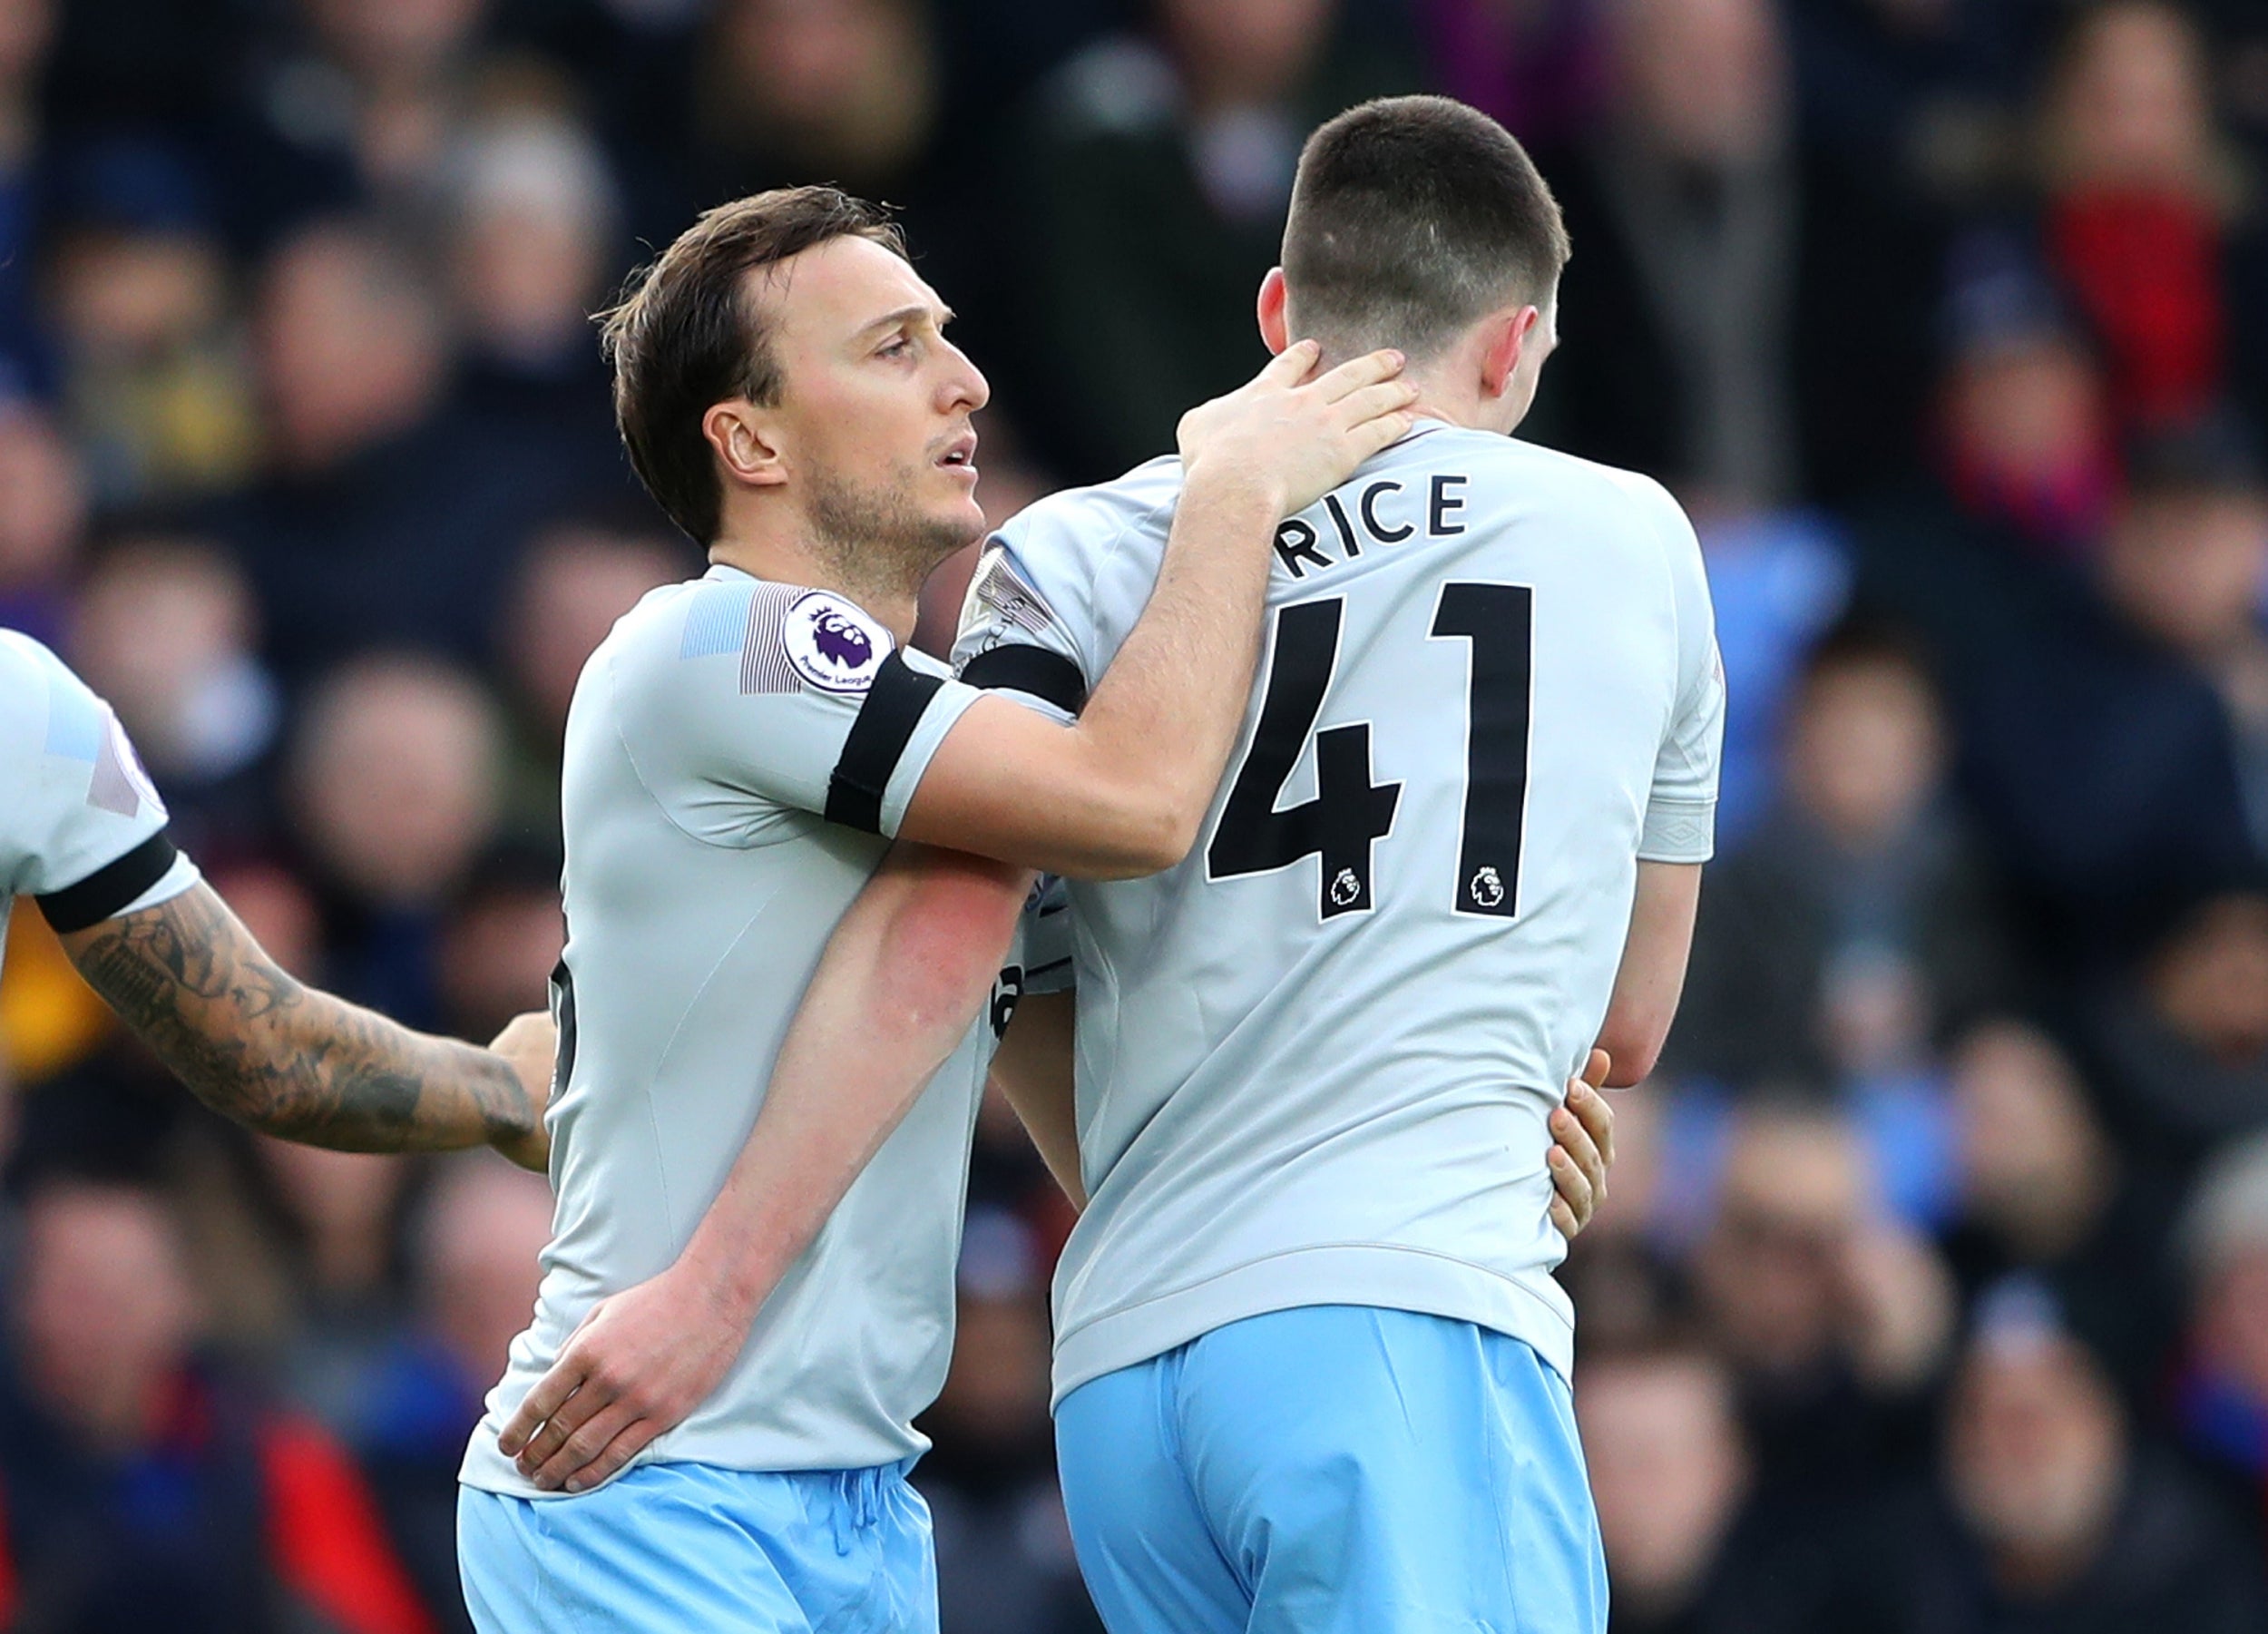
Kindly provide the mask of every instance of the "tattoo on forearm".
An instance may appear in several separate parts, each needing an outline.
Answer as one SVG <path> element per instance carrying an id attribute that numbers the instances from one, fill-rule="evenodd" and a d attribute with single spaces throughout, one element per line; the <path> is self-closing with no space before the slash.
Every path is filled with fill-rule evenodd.
<path id="1" fill-rule="evenodd" d="M 154 908 L 108 922 L 72 950 L 80 974 L 200 1100 L 233 1119 L 290 1139 L 346 1150 L 396 1150 L 463 1146 L 527 1130 L 530 1107 L 508 1065 L 483 1050 L 413 1032 L 373 1013 L 300 984 L 278 967 L 214 893 L 201 885 Z"/>

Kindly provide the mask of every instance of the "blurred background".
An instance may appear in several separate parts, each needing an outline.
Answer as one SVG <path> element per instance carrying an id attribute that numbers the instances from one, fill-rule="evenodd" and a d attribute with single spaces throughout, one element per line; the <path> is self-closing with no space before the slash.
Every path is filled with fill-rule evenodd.
<path id="1" fill-rule="evenodd" d="M 644 589 L 699 567 L 628 477 L 587 313 L 703 206 L 775 183 L 827 180 L 893 201 L 992 382 L 981 494 L 994 516 L 1164 450 L 1180 408 L 1245 378 L 1262 357 L 1250 316 L 1306 130 L 1364 96 L 1432 87 L 1486 108 L 1529 143 L 1564 202 L 1574 241 L 1555 360 L 1528 435 L 1667 479 L 1701 524 L 1732 693 L 1724 807 L 1685 1010 L 1662 1073 L 1621 1102 L 1623 1165 L 1565 1274 L 1583 1313 L 1579 1398 L 1624 1634 L 2268 1629 L 2268 7 L 2251 0 L 0 0 L 0 620 L 53 643 L 118 708 L 214 882 L 288 967 L 417 1024 L 480 1040 L 541 996 L 558 948 L 558 733 L 583 657 Z M 0 989 L 0 1628 L 403 1634 L 464 1628 L 451 1545 L 456 1460 L 533 1293 L 547 1190 L 489 1156 L 416 1165 L 256 1140 L 205 1116 L 126 1044 L 24 913 Z M 1009 1115 L 981 1128 L 955 1362 L 917 1479 L 935 1508 L 947 1634 L 1090 1631 L 1051 1472 L 1044 1284 L 1069 1219 Z M 947 571 L 924 628 L 943 640 L 959 589 Z"/>

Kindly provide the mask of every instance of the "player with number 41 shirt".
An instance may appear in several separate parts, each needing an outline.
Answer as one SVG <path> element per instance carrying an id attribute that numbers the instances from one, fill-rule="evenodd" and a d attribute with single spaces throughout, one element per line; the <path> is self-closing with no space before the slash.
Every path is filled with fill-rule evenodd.
<path id="1" fill-rule="evenodd" d="M 1076 1158 L 1088 1201 L 1057 1270 L 1054 1391 L 1067 1503 L 1084 1571 L 1115 1634 L 1163 1629 L 1393 1630 L 1473 1626 L 1604 1627 L 1596 1536 L 1565 1396 L 1574 1353 L 1571 1305 L 1551 1276 L 1566 1244 L 1548 1218 L 1547 1121 L 1596 1042 L 1614 1051 L 1619 1084 L 1647 1071 L 1681 981 L 1699 867 L 1711 849 L 1724 699 L 1709 596 L 1694 529 L 1661 484 L 1510 437 L 1553 337 L 1549 279 L 1412 370 L 1422 386 L 1414 429 L 1277 531 L 1266 649 L 1237 749 L 1195 851 L 1177 867 L 1143 879 L 1069 883 L 1076 965 Z M 1108 484 L 1041 500 L 995 534 L 973 580 L 955 655 L 962 678 L 1070 714 L 1107 667 L 1150 594 L 1180 484 L 1179 462 L 1163 457 Z M 1309 144 L 1285 258 L 1259 303 L 1271 345 L 1290 334 L 1285 278 L 1301 276 L 1302 215 L 1330 211 L 1338 248 L 1402 205 L 1374 201 L 1430 141 L 1478 171 L 1534 177 L 1510 140 L 1469 110 L 1418 98 L 1348 113 Z M 1336 318 L 1310 276 L 1305 317 Z M 1625 1002 L 1650 1020 L 1611 1042 Z"/>
<path id="2" fill-rule="evenodd" d="M 1709 854 L 1722 692 L 1699 549 L 1681 511 L 1657 484 L 1488 432 L 1428 420 L 1279 533 L 1266 654 L 1239 749 L 1204 842 L 1178 867 L 1141 879 L 1068 884 L 1076 934 L 1080 1149 L 1090 1197 L 1058 1274 L 1056 1394 L 1243 1316 L 1296 1304 L 1385 1304 L 1469 1319 L 1522 1337 L 1564 1374 L 1572 1368 L 1572 1316 L 1550 1273 L 1565 1248 L 1548 1218 L 1547 1118 L 1596 1038 L 1622 952 L 1639 861 L 1696 864 Z M 995 535 L 973 581 L 956 656 L 963 680 L 1069 708 L 1106 667 L 1148 597 L 1178 488 L 1178 461 L 1165 457 L 1109 484 L 1042 500 Z"/>

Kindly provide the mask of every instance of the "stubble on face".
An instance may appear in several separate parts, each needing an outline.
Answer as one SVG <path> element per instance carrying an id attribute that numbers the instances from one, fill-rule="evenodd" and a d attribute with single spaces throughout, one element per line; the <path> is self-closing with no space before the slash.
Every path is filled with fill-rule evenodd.
<path id="1" fill-rule="evenodd" d="M 916 593 L 938 564 L 978 537 L 982 530 L 924 514 L 913 500 L 918 474 L 901 470 L 881 484 L 860 484 L 826 470 L 811 471 L 807 514 L 815 533 L 814 548 L 843 582 L 892 594 Z"/>

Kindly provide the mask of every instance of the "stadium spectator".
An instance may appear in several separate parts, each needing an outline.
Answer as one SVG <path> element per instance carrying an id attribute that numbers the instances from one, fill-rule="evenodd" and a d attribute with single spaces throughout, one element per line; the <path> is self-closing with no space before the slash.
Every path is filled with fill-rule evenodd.
<path id="1" fill-rule="evenodd" d="M 536 1257 L 549 1238 L 552 1199 L 542 1178 L 476 1154 L 442 1165 L 411 1233 L 412 1312 L 359 1379 L 336 1426 L 366 1469 L 392 1539 L 438 1629 L 471 1630 L 458 1586 L 455 1550 L 456 1472 L 487 1385 L 503 1365 L 505 1351 L 534 1301 L 539 1277 Z"/>
<path id="2" fill-rule="evenodd" d="M 845 0 L 826 5 L 807 0 L 719 0 L 710 15 L 694 91 L 697 142 L 712 169 L 711 196 L 721 198 L 820 175 L 864 195 L 899 197 L 927 158 L 942 87 L 929 20 L 917 0 Z"/>
<path id="3" fill-rule="evenodd" d="M 589 314 L 602 304 L 619 254 L 618 204 L 605 157 L 587 132 L 558 115 L 517 110 L 476 122 L 464 132 L 446 168 L 448 269 L 462 348 L 454 396 L 458 408 L 552 446 L 561 471 L 576 473 L 583 485 L 601 486 L 608 468 L 619 469 L 621 493 L 629 496 L 635 484 L 621 454 L 612 421 L 610 377 L 595 345 Z"/>
<path id="4" fill-rule="evenodd" d="M 425 276 L 401 249 L 363 224 L 336 220 L 303 229 L 269 257 L 261 281 L 255 332 L 269 424 L 269 472 L 258 488 L 220 512 L 216 525 L 241 553 L 261 599 L 269 652 L 290 685 L 356 651 L 377 645 L 413 645 L 475 662 L 486 657 L 494 614 L 519 543 L 559 496 L 559 454 L 441 408 L 448 357 L 443 313 Z"/>
<path id="5" fill-rule="evenodd" d="M 2268 294 L 2268 250 L 2254 198 L 2216 123 L 2206 43 L 2193 15 L 2164 0 L 2115 0 L 2079 15 L 2052 68 L 2042 106 L 2040 142 L 2045 197 L 2041 233 L 2053 264 L 2100 338 L 2110 364 L 2111 402 L 2123 429 L 2133 430 L 2185 422 L 2205 410 L 2230 387 L 2257 393 L 2262 347 L 2260 303 Z"/>
<path id="6" fill-rule="evenodd" d="M 296 733 L 289 778 L 294 810 L 327 895 L 327 932 L 333 956 L 328 974 L 338 989 L 423 1025 L 436 1018 L 435 946 L 440 912 L 490 837 L 497 812 L 500 735 L 494 706 L 483 686 L 462 672 L 415 658 L 376 656 L 334 672 L 308 704 Z"/>
<path id="7" fill-rule="evenodd" d="M 689 543 L 672 531 L 627 532 L 604 519 L 566 520 L 542 531 L 531 541 L 504 605 L 498 642 L 510 708 L 505 807 L 514 831 L 556 838 L 559 829 L 559 778 L 562 737 L 572 693 L 584 663 L 612 626 L 644 593 L 659 585 L 691 576 L 699 564 Z"/>
<path id="8" fill-rule="evenodd" d="M 1988 1298 L 1953 1390 L 1946 1434 L 1944 1490 L 1882 1515 L 1858 1554 L 1858 1580 L 1837 1626 L 1882 1634 L 1967 1634 L 2019 1626 L 2079 1634 L 2138 1628 L 2180 1629 L 2194 1634 L 2236 1634 L 2268 1619 L 2258 1561 L 2199 1488 L 2158 1450 L 2138 1443 L 2100 1365 L 2058 1326 L 2051 1298 L 2019 1284 Z"/>
<path id="9" fill-rule="evenodd" d="M 2268 1126 L 2268 892 L 2256 886 L 2214 892 L 2188 903 L 2129 978 L 2089 1006 L 2094 1045 L 2100 1054 L 2127 1138 L 2153 1137 L 2178 1160 L 2195 1160 L 2214 1143 Z"/>
<path id="10" fill-rule="evenodd" d="M 1152 30 L 1098 42 L 1041 85 L 1016 176 L 1023 215 L 1015 254 L 1026 278 L 1013 385 L 1030 384 L 1036 403 L 1021 416 L 1042 457 L 1078 480 L 1100 480 L 1169 449 L 1177 419 L 1188 406 L 1232 388 L 1265 358 L 1252 313 L 1259 281 L 1277 258 L 1295 161 L 1305 134 L 1325 116 L 1363 98 L 1413 88 L 1393 53 L 1340 30 L 1334 0 L 1156 0 Z M 1077 354 L 1082 367 L 1068 376 L 1049 360 Z"/>
<path id="11" fill-rule="evenodd" d="M 1944 783 L 1949 735 L 1932 681 L 1915 653 L 1892 631 L 1853 622 L 1829 635 L 1808 657 L 1787 719 L 1785 787 L 1781 803 L 1748 840 L 1713 868 L 1696 928 L 1694 967 L 1676 1037 L 1675 1063 L 1740 1085 L 1788 1079 L 1831 1083 L 1855 1094 L 1925 1076 L 1946 1026 L 1984 1002 L 2009 979 L 1988 869 Z"/>
<path id="12" fill-rule="evenodd" d="M 1862 1143 L 1848 1123 L 1828 1111 L 1761 1101 L 1742 1110 L 1728 1139 L 1713 1218 L 1692 1259 L 1698 1308 L 1708 1334 L 1733 1366 L 1761 1488 L 1777 1501 L 1845 1504 L 1923 1457 L 1928 1390 L 1941 1365 L 1955 1316 L 1951 1279 L 1928 1247 L 1880 1217 Z"/>
<path id="13" fill-rule="evenodd" d="M 1911 417 L 1899 410 L 1915 400 L 1929 237 L 1880 207 L 1860 185 L 1814 167 L 1794 128 L 1785 48 L 1775 8 L 1759 0 L 1637 0 L 1611 11 L 1611 81 L 1605 115 L 1562 151 L 1540 152 L 1583 262 L 1564 282 L 1558 326 L 1563 341 L 1587 366 L 1552 376 L 1539 403 L 1539 437 L 1582 455 L 1653 473 L 1702 512 L 1776 506 L 1794 497 L 1838 495 L 1911 459 Z"/>
<path id="14" fill-rule="evenodd" d="M 2130 1402 L 2141 1403 L 2157 1384 L 2176 1310 L 2163 1273 L 2177 1181 L 2140 1141 L 2115 1141 L 2103 1126 L 2072 1059 L 2049 1033 L 2012 1015 L 1987 1015 L 1962 1032 L 1949 1052 L 1959 1199 L 1941 1245 L 1967 1304 L 2011 1273 L 2027 1272 L 2054 1296 L 2072 1332 L 2101 1359 Z"/>
<path id="15" fill-rule="evenodd" d="M 1782 778 L 1780 761 L 1788 707 L 1805 655 L 1847 611 L 1853 581 L 1852 544 L 1839 521 L 1826 513 L 1797 510 L 1731 513 L 1703 518 L 1696 524 L 1710 580 L 1720 654 L 1727 680 L 1725 736 L 1716 823 L 1719 850 L 1735 849 L 1777 802 Z"/>
<path id="16" fill-rule="evenodd" d="M 1538 5 L 1491 0 L 1421 0 L 1413 6 L 1435 89 L 1489 113 L 1530 144 L 1557 145 L 1596 116 L 1608 74 L 1602 7 L 1589 0 L 1544 0 Z"/>
<path id="17" fill-rule="evenodd" d="M 66 619 L 69 582 L 77 564 L 87 520 L 87 496 L 83 467 L 76 448 L 63 435 L 45 409 L 30 401 L 0 399 L 0 621 L 50 643 L 61 643 Z"/>
<path id="18" fill-rule="evenodd" d="M 1752 1465 L 1726 1366 L 1706 1349 L 1671 1342 L 1588 1357 L 1579 1368 L 1576 1404 L 1614 1591 L 1608 1629 L 1613 1634 L 1801 1634 L 1816 1628 L 1833 1580 L 1836 1528 L 1793 1509 L 1777 1511 L 1755 1500 Z"/>
<path id="19" fill-rule="evenodd" d="M 2034 897 L 2035 945 L 2053 951 L 2066 971 L 2114 961 L 2134 948 L 2158 902 L 2253 863 L 2241 768 L 2254 758 L 2261 645 L 2245 577 L 2261 559 L 2263 509 L 2255 460 L 2230 423 L 2211 421 L 2156 435 L 2134 445 L 2128 490 L 2112 512 L 2097 574 L 1975 552 L 1963 560 L 1908 535 L 1903 604 L 1933 599 L 1948 672 L 1959 675 L 1966 781 L 2013 877 Z"/>
<path id="20" fill-rule="evenodd" d="M 79 671 L 112 704 L 166 796 L 175 834 L 200 855 L 214 856 L 261 837 L 272 826 L 259 777 L 280 725 L 281 700 L 274 681 L 257 658 L 257 616 L 249 585 L 233 563 L 206 541 L 152 534 L 120 538 L 102 549 L 81 582 L 67 650 Z"/>
<path id="21" fill-rule="evenodd" d="M 240 93 L 229 107 L 216 140 L 217 168 L 230 179 L 230 234 L 240 247 L 259 253 L 313 219 L 376 205 L 397 210 L 429 203 L 456 132 L 474 102 L 488 0 L 407 0 L 375 6 L 350 0 L 298 0 L 257 37 Z"/>
<path id="22" fill-rule="evenodd" d="M 2182 1224 L 2180 1244 L 2187 1282 L 2189 1313 L 2184 1361 L 2174 1388 L 2174 1419 L 2180 1440 L 2197 1464 L 2227 1496 L 2229 1513 L 2255 1542 L 2263 1538 L 2268 1508 L 2268 1136 L 2253 1136 L 2224 1150 L 2202 1176 Z"/>
<path id="23" fill-rule="evenodd" d="M 565 929 L 560 901 L 561 860 L 550 846 L 522 843 L 492 847 L 474 866 L 470 879 L 451 906 L 439 938 L 438 970 L 442 1014 L 448 1032 L 465 1039 L 494 1037 L 517 1014 L 547 1007 L 547 983 L 562 951 Z"/>
<path id="24" fill-rule="evenodd" d="M 2184 666 L 2201 686 L 2216 695 L 2226 719 L 2227 754 L 2235 768 L 2246 822 L 2258 854 L 2268 858 L 2268 631 L 2262 621 L 2268 581 L 2268 486 L 2245 428 L 2223 416 L 2163 433 L 2139 445 L 2130 464 L 2130 489 L 2107 533 L 2099 566 L 2107 600 L 2138 634 Z"/>
<path id="25" fill-rule="evenodd" d="M 185 155 L 155 141 L 109 139 L 89 142 L 65 160 L 53 213 L 44 278 L 60 360 L 62 395 L 73 433 L 85 451 L 94 503 L 106 510 L 171 504 L 230 487 L 249 475 L 256 456 L 256 426 L 249 369 L 230 300 L 230 270 L 206 189 Z"/>
<path id="26" fill-rule="evenodd" d="M 0 1427 L 0 1492 L 5 1492 L 6 1615 L 17 1626 L 96 1629 L 147 1629 L 155 1618 L 184 1634 L 282 1634 L 314 1624 L 358 1634 L 420 1634 L 433 1627 L 386 1540 L 367 1489 L 341 1449 L 316 1424 L 279 1408 L 253 1385 L 196 1355 L 197 1296 L 185 1268 L 179 1229 L 161 1196 L 137 1181 L 49 1174 L 25 1198 L 14 1325 L 23 1392 Z"/>
<path id="27" fill-rule="evenodd" d="M 45 386 L 51 367 L 46 341 L 37 322 L 34 281 L 42 223 L 40 219 L 52 139 L 42 98 L 43 82 L 56 24 L 54 0 L 0 0 L 0 396 L 11 396 Z"/>

